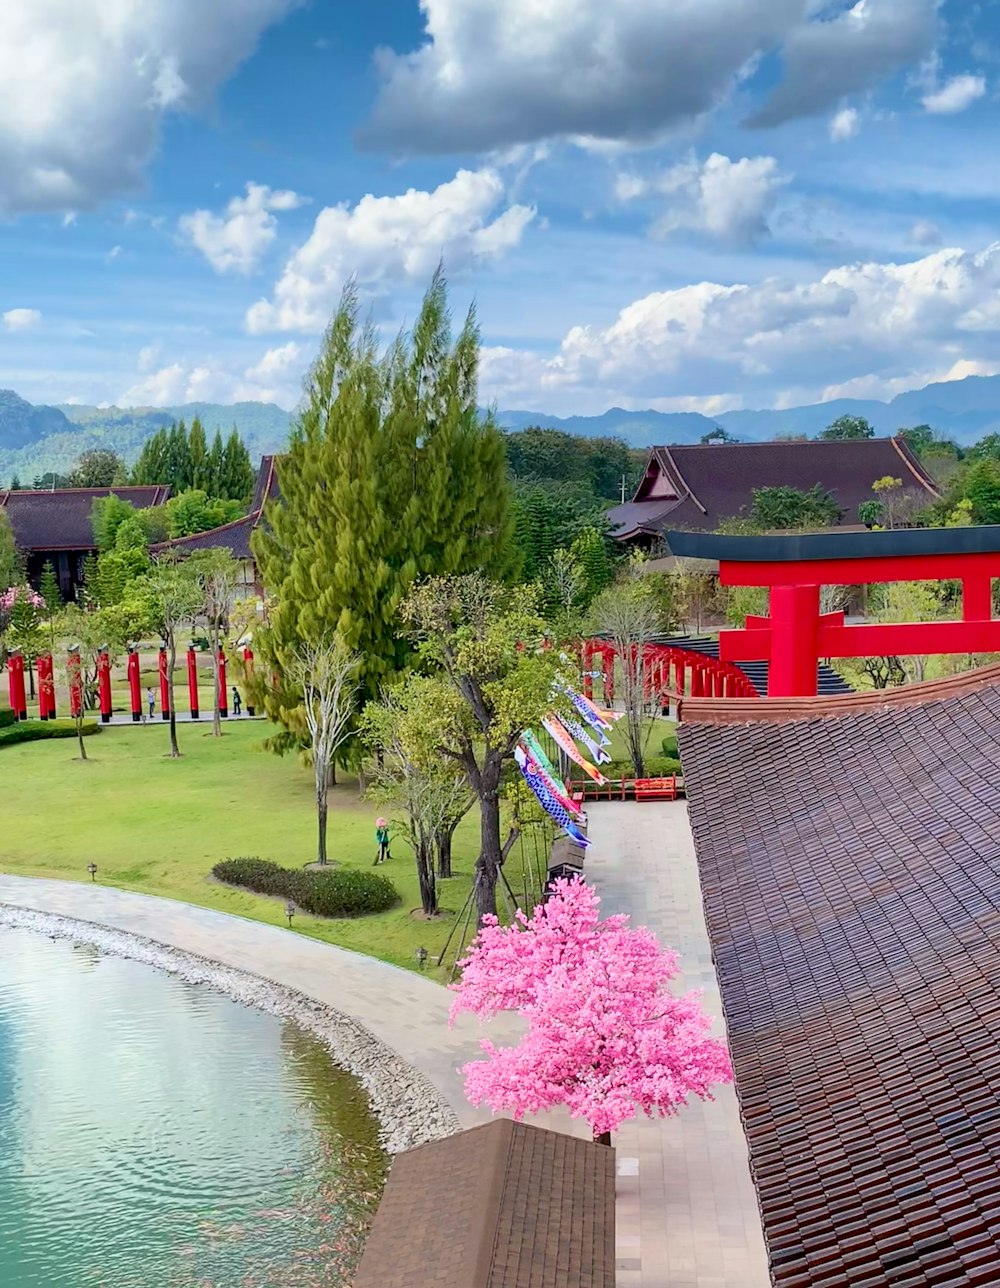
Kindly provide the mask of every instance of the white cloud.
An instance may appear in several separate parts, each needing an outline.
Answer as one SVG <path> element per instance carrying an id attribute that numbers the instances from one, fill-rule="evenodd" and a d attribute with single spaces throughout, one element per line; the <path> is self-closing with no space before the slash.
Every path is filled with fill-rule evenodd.
<path id="1" fill-rule="evenodd" d="M 535 215 L 534 207 L 514 204 L 495 214 L 504 199 L 504 184 L 494 169 L 464 170 L 432 192 L 413 190 L 395 197 L 364 196 L 352 209 L 346 205 L 324 208 L 317 217 L 311 236 L 289 259 L 269 301 L 261 300 L 248 311 L 247 327 L 250 332 L 289 331 L 318 332 L 325 328 L 345 281 L 353 276 L 363 290 L 377 294 L 393 282 L 426 282 L 441 258 L 450 272 L 459 272 L 474 262 L 498 258 L 518 244 L 525 229 Z"/>
<path id="2" fill-rule="evenodd" d="M 105 257 L 106 262 L 110 263 L 115 261 L 121 256 L 123 249 L 121 245 L 116 244 L 108 251 Z"/>
<path id="3" fill-rule="evenodd" d="M 828 110 L 846 95 L 871 88 L 891 72 L 929 54 L 935 40 L 937 0 L 861 0 L 848 12 L 829 17 L 830 6 L 807 0 L 565 0 L 422 0 L 426 37 L 419 48 L 405 55 L 382 49 L 375 58 L 382 85 L 370 123 L 359 133 L 362 144 L 406 152 L 455 153 L 555 138 L 637 142 L 649 140 L 714 108 L 768 54 L 781 53 L 786 75 L 759 117 L 759 124 L 775 124 L 796 116 Z"/>
<path id="4" fill-rule="evenodd" d="M 300 346 L 293 341 L 281 346 L 268 349 L 258 363 L 246 369 L 245 378 L 251 381 L 266 381 L 285 376 L 292 370 L 301 370 L 302 359 Z"/>
<path id="5" fill-rule="evenodd" d="M 0 211 L 74 211 L 92 208 L 106 198 L 142 187 L 143 167 L 154 151 L 164 114 L 201 109 L 253 51 L 263 31 L 291 11 L 299 0 L 143 0 L 142 4 L 89 0 L 3 0 L 0 62 Z"/>
<path id="6" fill-rule="evenodd" d="M 39 325 L 43 317 L 39 310 L 31 308 L 14 308 L 2 313 L 2 319 L 5 329 L 10 332 L 20 332 L 33 329 Z"/>
<path id="7" fill-rule="evenodd" d="M 913 244 L 920 246 L 939 246 L 943 240 L 940 228 L 930 220 L 920 219 L 915 222 L 910 231 L 910 239 Z"/>
<path id="8" fill-rule="evenodd" d="M 612 404 L 648 405 L 651 399 L 741 397 L 753 405 L 780 405 L 791 389 L 800 403 L 849 384 L 877 396 L 920 385 L 928 375 L 984 369 L 994 362 L 1000 329 L 1000 242 L 978 252 L 946 248 L 905 264 L 858 263 L 833 269 L 817 279 L 799 284 L 772 278 L 754 285 L 726 285 L 708 282 L 652 294 L 629 304 L 607 328 L 574 327 L 552 357 L 509 349 L 489 349 L 483 357 L 482 394 L 507 406 L 541 406 L 548 410 L 596 410 Z"/>
<path id="9" fill-rule="evenodd" d="M 274 402 L 287 409 L 295 406 L 301 394 L 301 380 L 306 361 L 298 344 L 291 342 L 282 346 L 268 349 L 256 363 L 244 369 L 212 357 L 190 362 L 177 361 L 152 369 L 161 354 L 159 345 L 148 346 L 140 351 L 138 366 L 139 378 L 115 399 L 118 406 L 167 406 L 199 401 L 211 401 L 226 404 L 244 401 Z"/>
<path id="10" fill-rule="evenodd" d="M 833 142 L 845 141 L 856 136 L 860 129 L 860 117 L 858 111 L 853 108 L 843 108 L 831 118 L 829 126 L 829 135 Z"/>
<path id="11" fill-rule="evenodd" d="M 965 110 L 986 93 L 986 80 L 980 75 L 963 74 L 954 76 L 938 88 L 926 93 L 921 100 L 926 112 L 934 114 L 956 114 Z"/>
<path id="12" fill-rule="evenodd" d="M 616 183 L 616 195 L 624 201 L 660 195 L 667 198 L 667 208 L 651 229 L 655 235 L 665 236 L 678 229 L 692 228 L 732 244 L 750 244 L 768 233 L 768 219 L 781 188 L 788 181 L 779 173 L 776 159 L 766 156 L 734 160 L 714 152 L 702 165 L 694 157 L 652 178 L 622 175 Z"/>
<path id="13" fill-rule="evenodd" d="M 179 230 L 205 257 L 217 272 L 235 271 L 246 274 L 253 270 L 276 237 L 277 223 L 273 213 L 295 209 L 303 204 L 305 199 L 289 190 L 274 190 L 248 181 L 245 196 L 231 199 L 222 217 L 202 208 L 180 218 Z"/>

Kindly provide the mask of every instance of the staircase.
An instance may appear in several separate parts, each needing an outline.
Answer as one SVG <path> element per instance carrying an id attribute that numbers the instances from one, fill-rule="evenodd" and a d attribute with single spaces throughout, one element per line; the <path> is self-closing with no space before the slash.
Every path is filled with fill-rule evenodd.
<path id="1" fill-rule="evenodd" d="M 719 655 L 719 645 L 717 637 L 681 636 L 657 636 L 654 642 L 706 655 L 717 659 Z M 822 696 L 834 696 L 854 692 L 853 687 L 828 665 L 820 663 L 817 669 L 818 694 Z M 767 696 L 769 663 L 765 661 L 737 663 L 761 696 Z"/>

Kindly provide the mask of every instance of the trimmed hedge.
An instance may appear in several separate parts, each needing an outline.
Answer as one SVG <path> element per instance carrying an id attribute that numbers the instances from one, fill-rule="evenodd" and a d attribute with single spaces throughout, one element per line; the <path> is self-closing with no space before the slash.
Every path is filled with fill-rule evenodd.
<path id="1" fill-rule="evenodd" d="M 30 720 L 0 727 L 0 747 L 40 740 L 56 738 L 76 738 L 77 732 L 75 720 L 64 719 L 53 721 Z M 83 736 L 90 736 L 99 732 L 100 726 L 97 721 L 85 720 L 82 727 Z"/>
<path id="2" fill-rule="evenodd" d="M 663 755 L 668 758 L 678 759 L 678 745 L 676 733 L 666 735 L 662 740 L 661 745 Z"/>
<path id="3" fill-rule="evenodd" d="M 257 893 L 280 896 L 289 900 L 304 910 L 324 917 L 349 917 L 384 911 L 399 901 L 399 894 L 392 882 L 382 875 L 351 868 L 336 868 L 328 871 L 284 868 L 275 863 L 251 857 L 224 860 L 213 867 L 211 875 L 224 883 L 245 888 Z"/>
<path id="4" fill-rule="evenodd" d="M 11 709 L 0 709 L 0 730 L 15 723 L 15 714 Z"/>
<path id="5" fill-rule="evenodd" d="M 665 777 L 681 773 L 681 762 L 677 757 L 646 757 L 644 764 L 646 778 L 654 778 Z M 611 780 L 634 779 L 635 773 L 631 760 L 616 760 L 599 767 L 605 777 Z"/>

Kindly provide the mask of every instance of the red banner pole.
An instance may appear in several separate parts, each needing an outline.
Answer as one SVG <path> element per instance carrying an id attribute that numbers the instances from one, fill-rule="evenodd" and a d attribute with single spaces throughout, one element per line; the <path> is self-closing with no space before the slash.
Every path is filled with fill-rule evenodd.
<path id="1" fill-rule="evenodd" d="M 82 690 L 81 659 L 79 646 L 71 646 L 67 651 L 67 660 L 66 664 L 70 696 L 70 716 L 76 720 L 82 713 Z"/>
<path id="2" fill-rule="evenodd" d="M 161 718 L 169 721 L 171 708 L 170 677 L 168 676 L 167 655 L 166 647 L 162 644 L 159 650 L 158 661 L 161 710 Z"/>
<path id="3" fill-rule="evenodd" d="M 228 718 L 228 697 L 226 663 L 225 655 L 223 650 L 220 646 L 218 657 L 219 671 L 219 690 L 218 697 L 220 718 Z"/>
<path id="4" fill-rule="evenodd" d="M 130 647 L 128 652 L 127 669 L 127 675 L 130 694 L 130 706 L 132 722 L 136 723 L 141 720 L 142 706 L 140 671 L 140 661 L 138 653 L 135 647 Z"/>
<path id="5" fill-rule="evenodd" d="M 38 657 L 37 664 L 39 699 L 39 718 L 43 720 L 54 719 L 56 711 L 54 689 L 53 662 L 51 654 L 43 654 Z"/>
<path id="6" fill-rule="evenodd" d="M 108 648 L 104 647 L 98 652 L 97 663 L 99 703 L 102 724 L 110 723 L 112 716 L 112 691 L 110 658 Z"/>
<path id="7" fill-rule="evenodd" d="M 247 688 L 247 693 L 248 701 L 250 698 L 250 684 L 254 669 L 254 655 L 250 647 L 246 646 L 243 652 L 245 681 Z M 255 707 L 248 704 L 247 709 L 249 717 L 255 716 Z"/>
<path id="8" fill-rule="evenodd" d="M 11 652 L 8 662 L 8 689 L 10 706 L 17 720 L 25 720 L 27 715 L 24 674 L 24 657 L 19 651 Z"/>
<path id="9" fill-rule="evenodd" d="M 197 721 L 200 716 L 197 668 L 197 656 L 193 646 L 189 645 L 187 651 L 187 666 L 190 716 L 192 720 Z"/>

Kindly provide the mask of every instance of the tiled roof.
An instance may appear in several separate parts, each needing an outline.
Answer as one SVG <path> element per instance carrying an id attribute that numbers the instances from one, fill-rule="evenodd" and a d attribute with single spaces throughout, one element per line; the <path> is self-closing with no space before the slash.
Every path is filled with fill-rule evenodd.
<path id="1" fill-rule="evenodd" d="M 632 501 L 609 511 L 608 518 L 618 536 L 626 536 L 642 527 L 715 530 L 722 521 L 750 511 L 753 489 L 786 485 L 806 492 L 817 484 L 834 495 L 844 525 L 858 524 L 858 504 L 873 497 L 872 483 L 885 476 L 901 478 L 905 488 L 925 494 L 929 504 L 939 496 L 934 484 L 902 438 L 876 438 L 865 440 L 824 440 L 738 444 L 684 445 L 652 448 L 651 461 L 669 481 L 678 499 L 661 499 L 654 508 L 640 511 L 638 507 L 651 505 L 644 495 L 645 478 Z"/>
<path id="2" fill-rule="evenodd" d="M 614 1151 L 609 1147 L 521 1123 L 498 1120 L 397 1155 L 353 1286 L 360 1288 L 614 1288 Z"/>
<path id="3" fill-rule="evenodd" d="M 277 456 L 264 456 L 261 461 L 249 512 L 240 518 L 219 527 L 185 537 L 177 538 L 154 545 L 151 549 L 155 553 L 168 549 L 175 549 L 181 552 L 189 552 L 197 549 L 228 548 L 236 559 L 249 560 L 253 559 L 250 542 L 253 532 L 263 520 L 263 508 L 267 501 L 280 496 L 276 468 Z"/>
<path id="4" fill-rule="evenodd" d="M 921 705 L 876 707 L 837 718 L 729 725 L 690 724 L 690 703 L 679 737 L 711 942 L 720 984 L 739 1097 L 776 1288 L 970 1288 L 1000 1284 L 1000 682 L 996 678 L 982 688 Z M 854 696 L 823 700 L 828 707 L 857 702 Z"/>
<path id="5" fill-rule="evenodd" d="M 92 526 L 92 502 L 113 493 L 139 509 L 163 504 L 171 494 L 168 486 L 149 486 L 21 491 L 0 491 L 0 506 L 9 517 L 18 548 L 28 551 L 85 550 L 96 549 Z"/>

